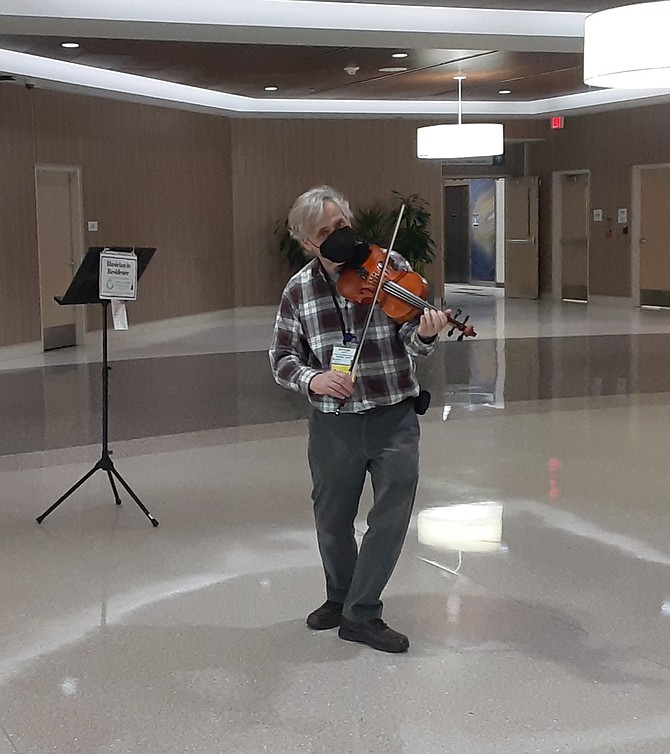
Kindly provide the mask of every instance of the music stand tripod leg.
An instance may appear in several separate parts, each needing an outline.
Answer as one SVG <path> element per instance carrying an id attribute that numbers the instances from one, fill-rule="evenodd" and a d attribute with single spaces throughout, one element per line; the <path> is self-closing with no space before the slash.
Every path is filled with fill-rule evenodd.
<path id="1" fill-rule="evenodd" d="M 100 459 L 95 466 L 63 495 L 48 509 L 35 520 L 40 523 L 68 497 L 82 485 L 98 470 L 106 471 L 113 493 L 116 504 L 121 505 L 121 500 L 114 480 L 115 476 L 147 517 L 154 527 L 158 527 L 159 523 L 148 510 L 115 468 L 112 461 L 109 448 L 109 375 L 107 326 L 109 301 L 102 301 L 103 314 L 102 319 L 102 436 L 102 450 Z"/>
<path id="2" fill-rule="evenodd" d="M 49 508 L 36 519 L 39 524 L 68 497 L 73 493 L 91 477 L 100 467 L 99 462 L 80 479 L 65 493 Z"/>
<path id="3" fill-rule="evenodd" d="M 152 515 L 132 489 L 127 483 L 116 469 L 112 466 L 110 473 L 114 475 L 143 512 L 155 528 L 160 524 Z"/>
<path id="4" fill-rule="evenodd" d="M 111 469 L 106 471 L 114 495 L 115 501 L 117 505 L 121 505 L 122 502 L 119 496 L 113 477 Z"/>

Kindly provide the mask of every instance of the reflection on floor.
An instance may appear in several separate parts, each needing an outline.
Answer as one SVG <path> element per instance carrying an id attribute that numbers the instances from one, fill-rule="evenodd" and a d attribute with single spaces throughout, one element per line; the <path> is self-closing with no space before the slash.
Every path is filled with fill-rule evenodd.
<path id="1" fill-rule="evenodd" d="M 409 654 L 394 657 L 337 639 L 336 632 L 312 633 L 304 624 L 305 614 L 323 599 L 322 576 L 313 533 L 306 462 L 304 402 L 271 383 L 266 353 L 274 313 L 272 308 L 233 312 L 209 321 L 178 323 L 162 330 L 138 327 L 111 337 L 111 437 L 115 465 L 159 521 L 155 530 L 124 491 L 117 507 L 105 474 L 96 474 L 39 526 L 34 520 L 99 458 L 100 344 L 41 355 L 9 348 L 0 356 L 0 565 L 2 577 L 0 684 L 0 754 L 22 752 L 153 752 L 461 754 L 581 753 L 666 754 L 670 749 L 670 485 L 666 441 L 670 417 L 670 312 L 633 309 L 620 305 L 509 301 L 498 294 L 453 287 L 446 303 L 469 314 L 479 336 L 459 343 L 445 337 L 435 358 L 419 367 L 433 404 L 422 422 L 422 474 L 416 513 L 401 560 L 385 595 L 385 619 L 410 635 Z M 371 493 L 367 488 L 357 527 L 362 533 Z M 426 537 L 425 523 L 436 516 L 440 524 Z"/>

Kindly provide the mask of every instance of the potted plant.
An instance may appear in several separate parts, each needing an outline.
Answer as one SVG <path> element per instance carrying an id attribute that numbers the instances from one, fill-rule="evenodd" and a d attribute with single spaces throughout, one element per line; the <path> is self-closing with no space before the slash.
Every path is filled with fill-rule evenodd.
<path id="1" fill-rule="evenodd" d="M 405 208 L 394 247 L 394 249 L 405 258 L 416 272 L 423 274 L 425 266 L 434 260 L 435 252 L 435 244 L 430 233 L 431 215 L 424 200 L 416 193 L 403 197 L 398 191 L 393 191 L 394 197 L 394 207 L 391 213 L 394 226 L 402 203 Z"/>
<path id="2" fill-rule="evenodd" d="M 431 215 L 426 202 L 416 193 L 403 197 L 398 191 L 393 191 L 392 207 L 386 208 L 379 203 L 357 209 L 354 213 L 353 226 L 365 241 L 386 248 L 390 243 L 401 204 L 405 205 L 403 216 L 393 248 L 405 258 L 416 272 L 423 274 L 425 266 L 434 259 L 435 245 L 430 233 Z M 279 251 L 293 272 L 299 270 L 307 260 L 298 242 L 290 236 L 285 218 L 277 223 L 275 233 L 279 238 Z"/>
<path id="3" fill-rule="evenodd" d="M 394 226 L 393 219 L 391 212 L 377 203 L 368 207 L 360 208 L 354 212 L 352 225 L 364 241 L 368 243 L 372 243 L 385 248 L 390 242 Z"/>
<path id="4" fill-rule="evenodd" d="M 360 209 L 355 212 L 353 225 L 365 241 L 387 248 L 391 240 L 401 205 L 406 205 L 393 249 L 407 260 L 414 270 L 422 274 L 426 264 L 433 260 L 435 252 L 435 245 L 430 233 L 431 214 L 425 201 L 416 193 L 403 197 L 398 191 L 393 191 L 393 206 L 388 210 L 376 204 L 369 207 Z"/>

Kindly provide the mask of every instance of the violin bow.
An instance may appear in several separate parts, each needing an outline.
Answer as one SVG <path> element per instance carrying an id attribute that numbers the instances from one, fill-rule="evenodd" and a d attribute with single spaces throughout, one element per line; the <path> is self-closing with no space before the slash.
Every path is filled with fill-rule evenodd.
<path id="1" fill-rule="evenodd" d="M 399 213 L 384 263 L 380 273 L 378 282 L 375 291 L 366 319 L 362 335 L 356 349 L 349 372 L 353 383 L 355 376 L 362 348 L 374 311 L 374 307 L 377 302 L 381 289 L 389 262 L 392 250 L 398 233 L 405 208 L 404 202 L 400 207 Z"/>

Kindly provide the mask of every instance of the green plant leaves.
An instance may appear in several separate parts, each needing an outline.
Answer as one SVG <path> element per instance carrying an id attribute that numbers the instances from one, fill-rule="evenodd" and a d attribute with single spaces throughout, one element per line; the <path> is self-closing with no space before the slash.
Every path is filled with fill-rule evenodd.
<path id="1" fill-rule="evenodd" d="M 277 222 L 274 232 L 278 239 L 278 249 L 281 256 L 288 265 L 292 272 L 296 272 L 304 266 L 308 260 L 299 242 L 290 235 L 286 218 Z"/>
<path id="2" fill-rule="evenodd" d="M 366 242 L 387 248 L 391 240 L 401 204 L 405 204 L 405 209 L 396 240 L 393 248 L 407 260 L 415 271 L 422 273 L 425 265 L 433 261 L 435 254 L 435 245 L 430 232 L 432 218 L 426 201 L 416 193 L 404 196 L 394 190 L 388 207 L 378 203 L 356 209 L 352 225 Z M 278 222 L 275 228 L 275 235 L 279 238 L 278 251 L 293 272 L 303 267 L 307 260 L 300 244 L 290 236 L 287 226 L 287 222 L 285 218 Z"/>
<path id="3" fill-rule="evenodd" d="M 393 197 L 390 208 L 386 209 L 376 205 L 358 210 L 354 216 L 354 226 L 366 241 L 385 247 L 390 243 L 401 205 L 405 204 L 405 208 L 394 246 L 394 250 L 401 254 L 410 264 L 414 270 L 421 273 L 424 267 L 434 259 L 435 247 L 430 230 L 432 217 L 426 202 L 416 192 L 405 197 L 396 191 L 392 191 Z"/>

